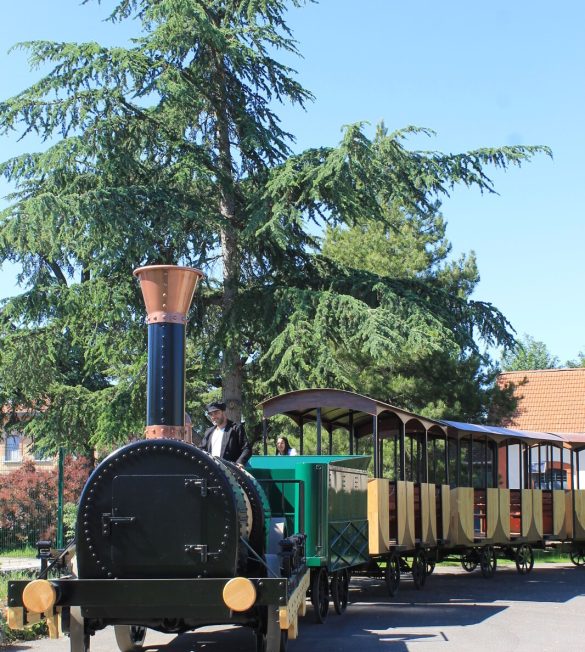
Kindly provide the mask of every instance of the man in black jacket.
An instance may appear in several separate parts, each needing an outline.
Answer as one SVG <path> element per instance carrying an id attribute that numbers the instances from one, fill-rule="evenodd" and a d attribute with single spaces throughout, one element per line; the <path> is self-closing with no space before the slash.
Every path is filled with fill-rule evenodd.
<path id="1" fill-rule="evenodd" d="M 228 419 L 226 413 L 226 404 L 222 402 L 214 402 L 207 405 L 207 414 L 214 425 L 205 432 L 200 447 L 215 456 L 235 463 L 239 465 L 244 466 L 253 453 L 246 436 L 243 424 L 236 424 Z"/>

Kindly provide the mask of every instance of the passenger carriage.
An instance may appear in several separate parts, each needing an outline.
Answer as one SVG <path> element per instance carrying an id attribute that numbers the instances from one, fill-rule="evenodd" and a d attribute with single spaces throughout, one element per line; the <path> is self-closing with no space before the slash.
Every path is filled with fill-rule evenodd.
<path id="1" fill-rule="evenodd" d="M 348 570 L 368 574 L 385 576 L 391 595 L 397 591 L 402 573 L 409 572 L 418 588 L 424 584 L 433 552 L 442 544 L 449 527 L 449 487 L 429 482 L 429 476 L 439 477 L 438 467 L 445 464 L 439 457 L 441 446 L 436 443 L 445 439 L 445 428 L 438 423 L 365 396 L 333 389 L 297 390 L 261 403 L 264 420 L 264 452 L 268 451 L 269 419 L 278 415 L 286 415 L 297 424 L 300 453 L 305 452 L 304 430 L 311 423 L 316 429 L 316 453 L 332 455 L 333 432 L 339 428 L 346 432 L 348 454 L 359 457 L 359 450 L 371 449 L 370 477 L 367 483 L 367 544 L 368 558 L 349 565 Z M 331 523 L 325 523 L 330 542 L 337 542 L 337 535 Z M 291 465 L 303 464 L 303 457 L 291 458 Z M 434 455 L 429 463 L 429 441 Z M 252 464 L 254 469 L 261 458 L 253 458 Z M 308 550 L 312 538 L 308 533 Z M 330 550 L 327 554 L 335 556 L 335 550 Z M 334 572 L 334 567 L 324 566 Z"/>

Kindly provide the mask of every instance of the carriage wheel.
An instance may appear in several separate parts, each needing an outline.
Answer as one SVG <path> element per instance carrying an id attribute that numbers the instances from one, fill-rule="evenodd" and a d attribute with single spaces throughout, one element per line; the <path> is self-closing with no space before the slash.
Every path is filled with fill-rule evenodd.
<path id="1" fill-rule="evenodd" d="M 420 590 L 424 586 L 426 579 L 426 557 L 424 551 L 417 551 L 414 555 L 412 562 L 411 572 L 415 587 Z"/>
<path id="2" fill-rule="evenodd" d="M 90 639 L 89 635 L 85 630 L 85 620 L 81 614 L 81 608 L 77 606 L 70 608 L 70 624 L 69 628 L 70 644 L 70 652 L 89 652 L 90 648 Z"/>
<path id="3" fill-rule="evenodd" d="M 585 566 L 585 548 L 581 547 L 580 548 L 570 551 L 570 558 L 573 564 L 578 567 L 582 567 Z"/>
<path id="4" fill-rule="evenodd" d="M 314 608 L 315 623 L 321 624 L 325 622 L 329 607 L 329 586 L 327 570 L 325 568 L 321 568 L 313 573 L 311 588 L 311 601 Z"/>
<path id="5" fill-rule="evenodd" d="M 478 564 L 478 556 L 475 550 L 470 550 L 465 553 L 461 558 L 461 564 L 464 570 L 468 572 L 471 572 L 475 570 Z"/>
<path id="6" fill-rule="evenodd" d="M 348 602 L 349 586 L 349 575 L 347 569 L 343 569 L 334 573 L 331 580 L 331 586 L 330 588 L 334 606 L 336 612 L 339 616 L 346 610 Z"/>
<path id="7" fill-rule="evenodd" d="M 401 577 L 401 567 L 399 555 L 392 554 L 387 562 L 385 572 L 385 580 L 388 592 L 391 597 L 395 596 L 399 588 Z"/>
<path id="8" fill-rule="evenodd" d="M 116 642 L 120 651 L 121 652 L 133 652 L 142 649 L 146 634 L 146 627 L 134 625 L 116 625 L 114 627 Z"/>
<path id="9" fill-rule="evenodd" d="M 496 571 L 497 563 L 496 554 L 493 546 L 486 546 L 481 550 L 480 557 L 480 564 L 481 572 L 484 578 L 492 578 Z"/>
<path id="10" fill-rule="evenodd" d="M 527 544 L 521 544 L 516 550 L 515 557 L 515 561 L 518 573 L 523 574 L 528 574 L 532 569 L 534 565 L 534 554 L 531 546 Z"/>

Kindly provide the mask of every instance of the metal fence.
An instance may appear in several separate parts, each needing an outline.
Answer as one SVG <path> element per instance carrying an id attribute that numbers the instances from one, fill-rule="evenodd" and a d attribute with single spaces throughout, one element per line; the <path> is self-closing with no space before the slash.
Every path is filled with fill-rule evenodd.
<path id="1" fill-rule="evenodd" d="M 92 464 L 86 459 L 63 454 L 59 456 L 38 459 L 28 453 L 26 446 L 7 437 L 0 447 L 0 554 L 21 554 L 28 549 L 35 549 L 38 540 L 50 540 L 53 546 L 61 547 L 72 534 L 72 527 L 75 519 L 76 505 L 81 489 L 91 470 Z"/>

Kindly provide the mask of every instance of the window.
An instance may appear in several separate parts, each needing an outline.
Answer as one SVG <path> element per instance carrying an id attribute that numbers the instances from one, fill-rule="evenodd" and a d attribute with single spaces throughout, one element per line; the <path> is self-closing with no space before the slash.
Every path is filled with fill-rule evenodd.
<path id="1" fill-rule="evenodd" d="M 36 462 L 48 462 L 53 461 L 53 457 L 45 451 L 41 449 L 34 447 L 33 443 L 29 448 L 29 454 L 31 454 Z"/>
<path id="2" fill-rule="evenodd" d="M 5 462 L 22 462 L 21 437 L 18 435 L 9 435 L 6 437 L 5 448 Z"/>

